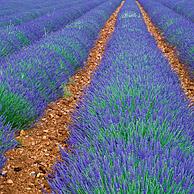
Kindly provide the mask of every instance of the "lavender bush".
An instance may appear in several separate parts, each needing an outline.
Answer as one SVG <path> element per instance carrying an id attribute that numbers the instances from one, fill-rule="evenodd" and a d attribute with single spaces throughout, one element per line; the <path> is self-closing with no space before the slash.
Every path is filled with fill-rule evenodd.
<path id="1" fill-rule="evenodd" d="M 61 9 L 54 13 L 50 15 L 45 15 L 41 17 L 15 27 L 8 28 L 5 30 L 0 31 L 0 57 L 2 58 L 13 53 L 14 52 L 18 51 L 23 47 L 28 46 L 38 40 L 39 40 L 51 32 L 56 31 L 62 28 L 67 24 L 71 22 L 85 13 L 96 6 L 102 3 L 105 0 L 94 0 L 96 1 L 88 2 L 82 2 L 82 3 L 75 6 L 69 8 L 67 5 L 66 9 Z"/>
<path id="2" fill-rule="evenodd" d="M 4 119 L 1 115 L 0 117 L 0 170 L 1 170 L 5 163 L 6 159 L 3 154 L 9 149 L 10 149 L 16 146 L 17 144 L 16 140 L 14 138 L 14 131 L 11 125 L 10 124 L 6 124 L 5 121 L 5 117 Z"/>
<path id="3" fill-rule="evenodd" d="M 23 13 L 23 12 L 28 11 L 33 9 L 37 9 L 43 6 L 45 6 L 45 2 L 44 4 L 45 1 L 27 1 L 17 0 L 17 2 L 13 0 L 8 0 L 10 1 L 5 0 L 1 0 L 1 4 L 0 11 L 1 11 L 0 15 L 1 17 L 4 16 L 13 14 L 19 11 Z M 47 6 L 48 4 L 48 3 L 46 4 Z M 51 0 L 50 3 L 52 2 Z M 49 2 L 48 0 L 47 2 Z"/>
<path id="4" fill-rule="evenodd" d="M 54 33 L 46 38 L 19 53 L 8 58 L 0 67 L 0 78 L 1 82 L 0 93 L 0 103 L 1 107 L 0 111 L 0 115 L 5 115 L 5 123 L 11 123 L 14 128 L 21 129 L 29 126 L 41 115 L 48 103 L 55 100 L 63 95 L 63 85 L 67 82 L 69 77 L 73 75 L 78 68 L 82 66 L 87 57 L 89 51 L 97 38 L 99 32 L 114 10 L 117 8 L 121 1 L 119 0 L 110 0 L 93 9 L 72 23 L 68 25 L 61 31 Z M 0 130 L 2 134 L 8 135 L 3 126 Z"/>
<path id="5" fill-rule="evenodd" d="M 164 6 L 157 2 L 155 2 L 151 0 L 139 0 L 139 1 L 151 18 L 151 19 L 155 25 L 159 28 L 167 40 L 174 46 L 175 46 L 182 61 L 182 62 L 186 64 L 189 70 L 191 78 L 194 79 L 194 28 L 194 24 L 190 21 L 186 19 L 182 16 L 176 13 L 170 9 Z"/>
<path id="6" fill-rule="evenodd" d="M 47 1 L 25 1 L 21 0 L 13 1 L 8 0 L 10 1 L 1 1 L 0 14 L 0 29 L 11 25 L 15 26 L 34 19 L 43 15 L 50 14 L 54 11 L 58 9 L 64 9 L 65 7 L 75 5 L 75 3 L 79 3 L 81 1 L 79 0 L 68 1 L 66 0 L 61 0 L 53 1 L 55 0 Z"/>
<path id="7" fill-rule="evenodd" d="M 158 194 L 167 193 L 193 193 L 194 170 L 193 159 L 194 115 L 193 109 L 188 109 L 188 102 L 180 86 L 179 80 L 176 74 L 172 72 L 170 66 L 158 48 L 154 39 L 147 30 L 139 10 L 134 0 L 127 0 L 121 11 L 116 25 L 116 29 L 107 47 L 105 55 L 100 66 L 94 75 L 91 85 L 85 92 L 84 100 L 80 104 L 74 116 L 74 124 L 70 127 L 71 133 L 68 143 L 73 152 L 69 153 L 65 150 L 61 149 L 63 161 L 58 162 L 54 167 L 55 174 L 48 177 L 49 183 L 53 193 L 61 194 L 65 193 L 104 194 L 121 194 L 125 193 L 129 194 L 154 193 Z"/>
<path id="8" fill-rule="evenodd" d="M 177 13 L 182 14 L 180 15 L 186 16 L 184 17 L 192 21 L 193 23 L 194 21 L 194 13 L 193 9 L 194 5 L 194 1 L 182 0 L 159 0 L 159 2 L 160 2 L 164 5 L 173 10 Z"/>

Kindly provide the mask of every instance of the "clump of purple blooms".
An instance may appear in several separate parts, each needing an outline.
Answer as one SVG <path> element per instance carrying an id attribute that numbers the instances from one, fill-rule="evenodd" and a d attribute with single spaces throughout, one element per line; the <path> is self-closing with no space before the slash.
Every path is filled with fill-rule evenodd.
<path id="1" fill-rule="evenodd" d="M 15 129 L 14 131 L 12 127 L 10 124 L 6 124 L 5 122 L 5 118 L 2 116 L 0 116 L 0 170 L 2 169 L 5 163 L 6 159 L 4 156 L 4 153 L 8 150 L 16 146 L 17 144 L 16 140 L 14 138 L 14 133 Z"/>

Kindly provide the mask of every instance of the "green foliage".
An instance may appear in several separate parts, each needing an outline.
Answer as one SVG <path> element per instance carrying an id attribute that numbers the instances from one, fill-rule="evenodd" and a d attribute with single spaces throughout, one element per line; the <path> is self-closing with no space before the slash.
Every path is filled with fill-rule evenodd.
<path id="1" fill-rule="evenodd" d="M 5 86 L 2 84 L 0 87 L 0 115 L 4 115 L 6 118 L 6 123 L 8 123 L 8 122 L 12 124 L 14 128 L 24 127 L 29 125 L 34 119 L 36 115 L 35 115 L 29 110 L 33 110 L 33 108 L 31 104 L 26 100 L 20 96 L 11 92 L 7 90 Z"/>
<path id="2" fill-rule="evenodd" d="M 78 64 L 78 62 L 74 55 L 71 53 L 67 51 L 58 45 L 51 44 L 49 45 L 45 45 L 42 47 L 48 48 L 55 51 L 57 53 L 61 55 L 68 61 L 69 61 L 70 64 L 74 65 Z"/>
<path id="3" fill-rule="evenodd" d="M 31 42 L 30 41 L 22 32 L 18 32 L 17 31 L 16 36 L 21 43 L 25 46 L 30 45 Z"/>
<path id="4" fill-rule="evenodd" d="M 64 98 L 67 98 L 72 96 L 71 90 L 70 92 L 66 84 L 62 84 L 62 86 L 61 86 L 63 89 L 63 94 Z"/>

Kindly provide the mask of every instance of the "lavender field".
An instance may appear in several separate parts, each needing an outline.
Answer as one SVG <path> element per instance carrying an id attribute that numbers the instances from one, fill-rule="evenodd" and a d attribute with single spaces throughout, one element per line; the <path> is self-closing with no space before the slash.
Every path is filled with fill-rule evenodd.
<path id="1" fill-rule="evenodd" d="M 68 193 L 77 194 L 188 194 L 194 193 L 194 19 L 194 2 L 186 0 L 124 0 L 71 0 L 50 0 L 46 1 L 40 0 L 1 0 L 0 5 L 0 194 L 14 194 L 43 193 L 64 194 Z"/>

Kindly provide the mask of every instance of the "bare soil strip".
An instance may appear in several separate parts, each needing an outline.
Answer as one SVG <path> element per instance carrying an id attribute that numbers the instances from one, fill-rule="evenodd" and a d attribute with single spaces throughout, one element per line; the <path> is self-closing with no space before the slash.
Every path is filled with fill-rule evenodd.
<path id="1" fill-rule="evenodd" d="M 190 105 L 188 106 L 194 106 L 194 80 L 190 79 L 188 69 L 187 71 L 186 65 L 180 62 L 179 58 L 176 51 L 176 48 L 172 46 L 166 41 L 164 37 L 160 31 L 152 22 L 149 16 L 141 5 L 137 0 L 136 2 L 140 10 L 144 20 L 147 26 L 147 28 L 151 35 L 155 38 L 158 48 L 162 51 L 164 55 L 168 60 L 170 64 L 172 69 L 177 73 L 180 81 L 181 86 L 183 90 L 190 102 Z"/>
<path id="2" fill-rule="evenodd" d="M 41 188 L 45 188 L 49 192 L 51 191 L 45 178 L 48 174 L 52 172 L 52 167 L 56 160 L 60 159 L 59 146 L 60 145 L 69 147 L 65 143 L 69 136 L 68 126 L 70 125 L 72 121 L 71 116 L 75 109 L 79 101 L 83 96 L 84 89 L 89 85 L 92 78 L 92 75 L 96 68 L 100 63 L 105 50 L 105 48 L 110 37 L 114 30 L 116 21 L 118 14 L 124 3 L 123 1 L 106 23 L 104 27 L 101 31 L 98 39 L 90 52 L 84 67 L 73 76 L 71 78 L 65 88 L 66 94 L 69 94 L 64 98 L 62 98 L 55 102 L 50 104 L 49 105 L 43 117 L 33 128 L 26 131 L 22 130 L 16 139 L 22 144 L 14 149 L 5 153 L 8 160 L 3 170 L 4 176 L 0 176 L 0 194 L 25 194 L 32 193 L 34 194 L 42 192 Z"/>

